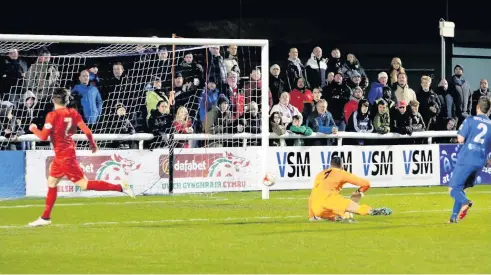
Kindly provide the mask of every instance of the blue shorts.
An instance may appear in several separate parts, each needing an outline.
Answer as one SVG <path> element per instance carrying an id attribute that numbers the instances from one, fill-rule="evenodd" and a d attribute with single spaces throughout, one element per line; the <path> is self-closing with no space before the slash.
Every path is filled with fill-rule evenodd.
<path id="1" fill-rule="evenodd" d="M 454 168 L 453 173 L 448 186 L 452 188 L 464 189 L 469 188 L 474 186 L 477 175 L 482 169 L 482 167 L 478 166 L 470 166 L 458 165 Z"/>

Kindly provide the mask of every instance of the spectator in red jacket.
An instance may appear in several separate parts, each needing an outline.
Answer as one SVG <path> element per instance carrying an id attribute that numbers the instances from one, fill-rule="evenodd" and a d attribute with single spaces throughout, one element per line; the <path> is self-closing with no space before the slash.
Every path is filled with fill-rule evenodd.
<path id="1" fill-rule="evenodd" d="M 359 101 L 363 98 L 363 90 L 362 88 L 358 86 L 359 87 L 355 87 L 350 98 L 349 102 L 346 103 L 344 107 L 344 116 L 346 124 L 348 124 L 350 116 L 358 109 L 358 105 Z"/>
<path id="2" fill-rule="evenodd" d="M 295 80 L 296 85 L 295 89 L 293 89 L 290 93 L 290 104 L 297 108 L 301 114 L 301 111 L 302 113 L 304 107 L 304 103 L 308 101 L 306 97 L 304 96 L 307 94 L 312 94 L 311 90 L 307 88 L 305 79 L 302 77 L 300 77 Z"/>

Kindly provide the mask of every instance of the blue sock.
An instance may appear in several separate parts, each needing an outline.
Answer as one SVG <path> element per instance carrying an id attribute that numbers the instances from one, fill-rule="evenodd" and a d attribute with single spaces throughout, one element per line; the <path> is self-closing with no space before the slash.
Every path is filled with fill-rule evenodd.
<path id="1" fill-rule="evenodd" d="M 462 204 L 456 200 L 455 199 L 454 204 L 452 212 L 451 219 L 457 219 L 459 213 L 462 206 Z"/>
<path id="2" fill-rule="evenodd" d="M 452 189 L 450 193 L 450 195 L 454 198 L 457 203 L 458 201 L 461 205 L 464 204 L 468 204 L 469 202 L 469 201 L 466 196 L 466 195 L 463 190 L 459 189 Z"/>

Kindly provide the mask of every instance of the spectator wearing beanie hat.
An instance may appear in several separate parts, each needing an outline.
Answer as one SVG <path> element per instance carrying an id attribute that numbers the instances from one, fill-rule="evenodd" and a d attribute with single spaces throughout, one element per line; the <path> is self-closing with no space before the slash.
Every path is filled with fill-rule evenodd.
<path id="1" fill-rule="evenodd" d="M 376 100 L 380 99 L 383 95 L 383 91 L 384 87 L 387 87 L 388 76 L 386 72 L 380 72 L 378 75 L 378 80 L 373 82 L 371 85 L 368 95 L 368 100 L 371 105 L 375 104 Z"/>
<path id="2" fill-rule="evenodd" d="M 449 84 L 449 92 L 452 96 L 454 101 L 456 111 L 456 115 L 458 119 L 459 124 L 457 127 L 464 121 L 467 116 L 471 114 L 471 107 L 472 92 L 469 83 L 468 84 L 463 76 L 464 72 L 464 69 L 462 65 L 457 64 L 454 68 L 454 74 Z"/>

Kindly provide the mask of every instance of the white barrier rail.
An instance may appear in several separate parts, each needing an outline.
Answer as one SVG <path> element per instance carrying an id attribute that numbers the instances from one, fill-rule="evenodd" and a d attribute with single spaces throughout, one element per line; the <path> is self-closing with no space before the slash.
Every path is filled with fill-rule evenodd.
<path id="1" fill-rule="evenodd" d="M 457 131 L 433 131 L 415 132 L 411 135 L 403 135 L 396 133 L 381 134 L 371 133 L 343 132 L 339 132 L 336 134 L 332 134 L 314 133 L 310 136 L 306 136 L 292 133 L 288 131 L 285 135 L 278 135 L 274 133 L 269 133 L 269 139 L 336 139 L 340 142 L 336 144 L 341 147 L 343 139 L 403 139 L 428 138 L 428 144 L 432 144 L 433 138 L 444 137 L 457 137 Z M 260 139 L 262 134 L 239 133 L 241 134 L 227 134 L 221 135 L 199 134 L 174 134 L 174 140 L 210 140 L 233 139 L 244 139 L 244 145 L 245 147 L 248 139 Z"/>
<path id="2" fill-rule="evenodd" d="M 139 141 L 139 148 L 143 150 L 143 141 L 152 139 L 155 137 L 151 134 L 143 133 L 139 133 L 131 135 L 123 134 L 94 134 L 93 136 L 95 141 L 107 141 L 111 140 L 126 141 Z M 33 142 L 35 147 L 35 142 L 39 142 L 42 140 L 33 134 L 28 134 L 19 136 L 14 139 L 9 139 L 4 137 L 0 137 L 0 142 L 22 142 L 24 141 L 29 142 Z M 76 134 L 71 137 L 75 141 L 87 141 L 87 137 L 83 134 Z M 48 142 L 50 139 L 48 137 Z"/>
<path id="3" fill-rule="evenodd" d="M 423 132 L 415 132 L 411 135 L 403 135 L 395 133 L 382 134 L 370 133 L 342 132 L 335 134 L 330 134 L 314 133 L 309 136 L 300 135 L 289 132 L 280 136 L 274 133 L 269 133 L 269 139 L 338 139 L 338 146 L 342 146 L 343 139 L 403 139 L 426 138 L 428 139 L 428 143 L 431 144 L 433 138 L 444 137 L 457 137 L 457 131 L 425 131 Z M 262 134 L 239 133 L 241 134 L 220 134 L 216 135 L 208 134 L 174 134 L 174 140 L 212 140 L 235 139 L 240 139 L 244 140 L 244 147 L 248 139 L 261 139 Z M 146 133 L 139 133 L 131 135 L 119 134 L 94 134 L 94 139 L 97 141 L 117 140 L 122 141 L 139 141 L 139 148 L 143 150 L 143 141 L 153 139 L 154 135 Z M 11 142 L 16 142 L 27 141 L 31 142 L 42 141 L 33 134 L 19 136 L 15 139 L 10 139 Z M 72 137 L 75 141 L 87 141 L 86 135 L 81 134 L 77 134 Z M 10 140 L 4 137 L 0 137 L 0 142 L 6 142 Z M 170 134 L 165 137 L 170 139 Z"/>

